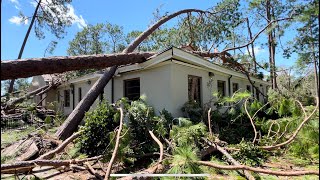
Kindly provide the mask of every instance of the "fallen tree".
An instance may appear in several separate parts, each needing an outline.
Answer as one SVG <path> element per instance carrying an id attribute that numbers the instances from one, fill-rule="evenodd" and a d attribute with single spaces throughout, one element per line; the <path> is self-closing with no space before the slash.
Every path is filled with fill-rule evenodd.
<path id="1" fill-rule="evenodd" d="M 104 156 L 100 155 L 102 156 L 97 156 L 95 157 L 78 160 L 74 159 L 68 160 L 40 160 L 24 161 L 16 162 L 12 164 L 1 164 L 1 174 L 13 174 L 20 173 L 31 172 L 34 167 L 39 166 L 50 166 L 57 167 L 64 166 L 68 166 L 72 164 L 81 164 L 85 162 L 101 159 Z"/>
<path id="2" fill-rule="evenodd" d="M 15 78 L 24 78 L 38 75 L 47 74 L 60 73 L 70 71 L 88 69 L 101 69 L 117 65 L 124 65 L 129 64 L 140 63 L 146 61 L 146 59 L 155 54 L 154 52 L 135 52 L 131 53 L 125 53 L 109 54 L 93 55 L 71 56 L 60 56 L 52 57 L 36 58 L 16 60 L 1 61 L 1 80 L 5 80 Z"/>
<path id="3" fill-rule="evenodd" d="M 104 72 L 103 76 L 99 78 L 89 91 L 79 103 L 56 133 L 56 136 L 60 139 L 65 139 L 69 137 L 77 128 L 79 124 L 82 120 L 84 116 L 85 112 L 89 110 L 91 106 L 102 91 L 109 81 L 113 76 L 118 66 L 117 63 L 108 70 Z M 181 14 L 193 12 L 204 13 L 208 12 L 196 9 L 185 9 L 163 17 L 157 22 L 145 31 L 138 36 L 134 41 L 130 43 L 128 47 L 121 52 L 125 54 L 133 52 L 136 47 L 145 39 L 158 28 L 163 24 L 169 20 Z"/>

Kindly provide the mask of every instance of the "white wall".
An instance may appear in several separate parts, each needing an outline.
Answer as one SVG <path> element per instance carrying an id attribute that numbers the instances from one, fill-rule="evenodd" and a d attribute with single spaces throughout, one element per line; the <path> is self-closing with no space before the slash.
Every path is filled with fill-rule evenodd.
<path id="1" fill-rule="evenodd" d="M 167 61 L 161 63 L 150 69 L 141 70 L 128 72 L 117 75 L 114 79 L 114 101 L 116 101 L 124 96 L 124 80 L 136 78 L 140 78 L 140 95 L 145 94 L 147 97 L 147 103 L 154 108 L 156 113 L 157 113 L 163 109 L 165 109 L 172 113 L 173 116 L 177 117 L 183 115 L 181 109 L 184 104 L 188 101 L 188 75 L 191 75 L 201 77 L 201 100 L 202 104 L 209 102 L 212 97 L 212 93 L 217 91 L 217 81 L 221 80 L 226 82 L 226 91 L 225 93 L 228 97 L 229 93 L 228 79 L 230 75 L 212 71 L 214 76 L 209 77 L 209 71 L 204 69 L 175 61 Z M 96 81 L 97 78 L 92 80 L 90 85 L 85 81 L 74 83 L 75 103 L 75 108 L 78 103 L 78 88 L 82 87 L 82 99 Z M 246 90 L 246 86 L 250 84 L 248 80 L 232 76 L 230 80 L 231 89 L 233 82 L 238 83 L 239 87 L 242 91 Z M 108 100 L 111 104 L 111 80 L 104 89 L 104 98 Z M 71 92 L 70 97 L 70 107 L 63 107 L 64 113 L 66 115 L 71 113 L 73 109 L 72 98 L 73 96 Z M 60 100 L 63 101 L 63 90 L 70 89 L 69 85 L 65 86 L 60 86 L 59 89 L 61 97 Z M 91 110 L 95 108 L 99 102 L 99 97 L 90 109 Z M 264 93 L 267 93 L 266 85 L 263 85 Z M 255 85 L 261 89 L 260 84 L 256 83 Z M 263 101 L 262 95 L 260 95 L 260 101 Z M 231 94 L 232 96 L 232 89 L 231 90 Z"/>
<path id="2" fill-rule="evenodd" d="M 165 108 L 165 109 L 169 110 L 173 108 L 172 102 L 172 93 L 171 88 L 172 90 L 171 81 L 171 64 L 166 64 L 159 67 L 154 68 L 142 71 L 135 71 L 127 73 L 121 74 L 120 77 L 115 77 L 114 82 L 115 82 L 114 87 L 114 100 L 116 101 L 124 96 L 124 80 L 136 78 L 140 78 L 140 95 L 146 95 L 148 104 L 154 108 L 156 113 L 161 110 Z"/>

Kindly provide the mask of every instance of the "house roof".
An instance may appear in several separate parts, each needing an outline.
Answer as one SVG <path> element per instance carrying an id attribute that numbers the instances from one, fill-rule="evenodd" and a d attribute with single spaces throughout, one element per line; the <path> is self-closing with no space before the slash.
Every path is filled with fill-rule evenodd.
<path id="1" fill-rule="evenodd" d="M 171 61 L 175 61 L 176 63 L 194 67 L 202 69 L 213 72 L 217 72 L 223 74 L 227 74 L 243 79 L 247 79 L 247 76 L 242 73 L 239 72 L 214 62 L 209 61 L 206 59 L 196 54 L 194 54 L 172 46 L 173 47 L 171 47 L 165 51 L 163 51 L 156 56 L 143 63 L 125 66 L 122 67 L 117 70 L 118 73 L 123 73 L 131 71 L 142 70 L 146 69 L 151 68 L 158 65 L 160 63 L 171 60 Z M 270 83 L 254 77 L 250 77 L 252 80 L 258 82 L 266 84 L 270 84 Z"/>
<path id="2" fill-rule="evenodd" d="M 55 77 L 56 79 L 56 75 L 52 74 L 43 74 L 45 75 L 40 75 L 43 77 L 44 81 L 49 82 L 53 80 Z"/>
<path id="3" fill-rule="evenodd" d="M 183 64 L 213 72 L 219 72 L 217 73 L 227 74 L 243 79 L 248 79 L 245 75 L 241 73 L 219 64 L 208 60 L 198 55 L 173 46 L 172 46 L 160 51 L 151 57 L 146 61 L 142 63 L 136 63 L 136 64 L 120 66 L 115 73 L 123 73 L 133 71 L 138 71 L 147 69 L 152 68 L 163 62 L 167 61 L 172 60 L 177 63 Z M 103 73 L 100 69 L 100 71 L 70 80 L 67 82 L 72 83 L 84 81 L 102 76 Z M 256 77 L 251 77 L 252 80 L 258 82 L 266 84 L 270 84 L 271 83 L 255 78 Z"/>

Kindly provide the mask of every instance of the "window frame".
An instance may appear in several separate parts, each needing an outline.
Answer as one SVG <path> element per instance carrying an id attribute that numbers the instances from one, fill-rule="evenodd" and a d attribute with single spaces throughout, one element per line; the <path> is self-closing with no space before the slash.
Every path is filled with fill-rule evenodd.
<path id="1" fill-rule="evenodd" d="M 251 85 L 246 85 L 246 90 L 250 92 L 251 93 L 252 93 L 252 89 Z"/>
<path id="2" fill-rule="evenodd" d="M 187 76 L 188 80 L 187 88 L 188 90 L 188 101 L 194 101 L 198 103 L 200 106 L 202 102 L 202 91 L 201 93 L 202 89 L 201 87 L 202 85 L 202 77 L 198 76 L 190 75 Z M 197 81 L 198 85 L 197 83 L 198 89 L 198 99 L 191 98 L 191 91 L 190 87 L 192 87 L 192 84 L 190 84 L 189 82 L 189 78 L 194 78 L 198 79 Z M 192 81 L 191 79 L 191 83 L 192 83 Z"/>
<path id="3" fill-rule="evenodd" d="M 71 103 L 70 89 L 66 90 L 64 90 L 64 107 L 70 107 L 70 103 L 71 105 L 70 101 Z M 69 97 L 68 99 L 67 97 L 67 93 Z"/>
<path id="4" fill-rule="evenodd" d="M 136 100 L 140 98 L 141 92 L 141 88 L 140 77 L 135 78 L 127 79 L 123 80 L 123 87 L 124 93 L 124 97 L 126 97 L 130 100 Z M 132 97 L 132 94 L 128 95 L 128 89 L 127 91 L 128 87 L 127 86 L 128 86 L 128 82 L 132 81 L 136 81 L 138 80 L 139 82 L 139 86 L 137 86 L 129 87 L 130 88 L 139 88 L 139 95 L 138 97 L 134 96 L 136 97 Z M 137 92 L 136 94 L 138 94 Z"/>
<path id="5" fill-rule="evenodd" d="M 237 91 L 239 90 L 239 83 L 237 83 L 233 82 L 232 85 L 232 90 L 233 94 Z M 234 89 L 234 85 L 236 85 L 236 90 Z"/>
<path id="6" fill-rule="evenodd" d="M 80 87 L 78 87 L 78 101 L 79 103 L 82 99 L 82 88 Z"/>
<path id="7" fill-rule="evenodd" d="M 256 97 L 259 102 L 260 99 L 260 95 L 259 91 L 255 90 Z M 258 88 L 258 87 L 257 86 L 257 88 Z"/>
<path id="8" fill-rule="evenodd" d="M 222 97 L 226 96 L 226 81 L 221 80 L 217 80 L 217 88 L 218 92 Z M 222 83 L 223 83 L 223 92 L 222 94 L 219 90 L 219 82 Z"/>

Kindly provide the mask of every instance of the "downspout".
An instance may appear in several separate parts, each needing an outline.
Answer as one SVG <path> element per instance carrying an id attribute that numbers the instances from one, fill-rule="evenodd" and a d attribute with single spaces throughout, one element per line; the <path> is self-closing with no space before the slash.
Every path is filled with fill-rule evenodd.
<path id="1" fill-rule="evenodd" d="M 114 77 L 112 77 L 111 82 L 111 102 L 114 103 Z"/>
<path id="2" fill-rule="evenodd" d="M 72 100 L 73 104 L 73 111 L 75 108 L 75 97 L 74 86 L 72 89 L 72 96 L 73 102 Z"/>
<path id="3" fill-rule="evenodd" d="M 256 95 L 255 91 L 256 91 L 254 84 L 255 86 L 255 81 L 253 81 L 252 88 L 252 95 L 254 99 L 255 97 L 255 93 Z"/>
<path id="4" fill-rule="evenodd" d="M 230 80 L 232 77 L 232 75 L 230 75 L 230 77 L 228 79 L 228 85 L 229 95 L 231 98 L 231 86 L 230 88 L 231 84 Z"/>

